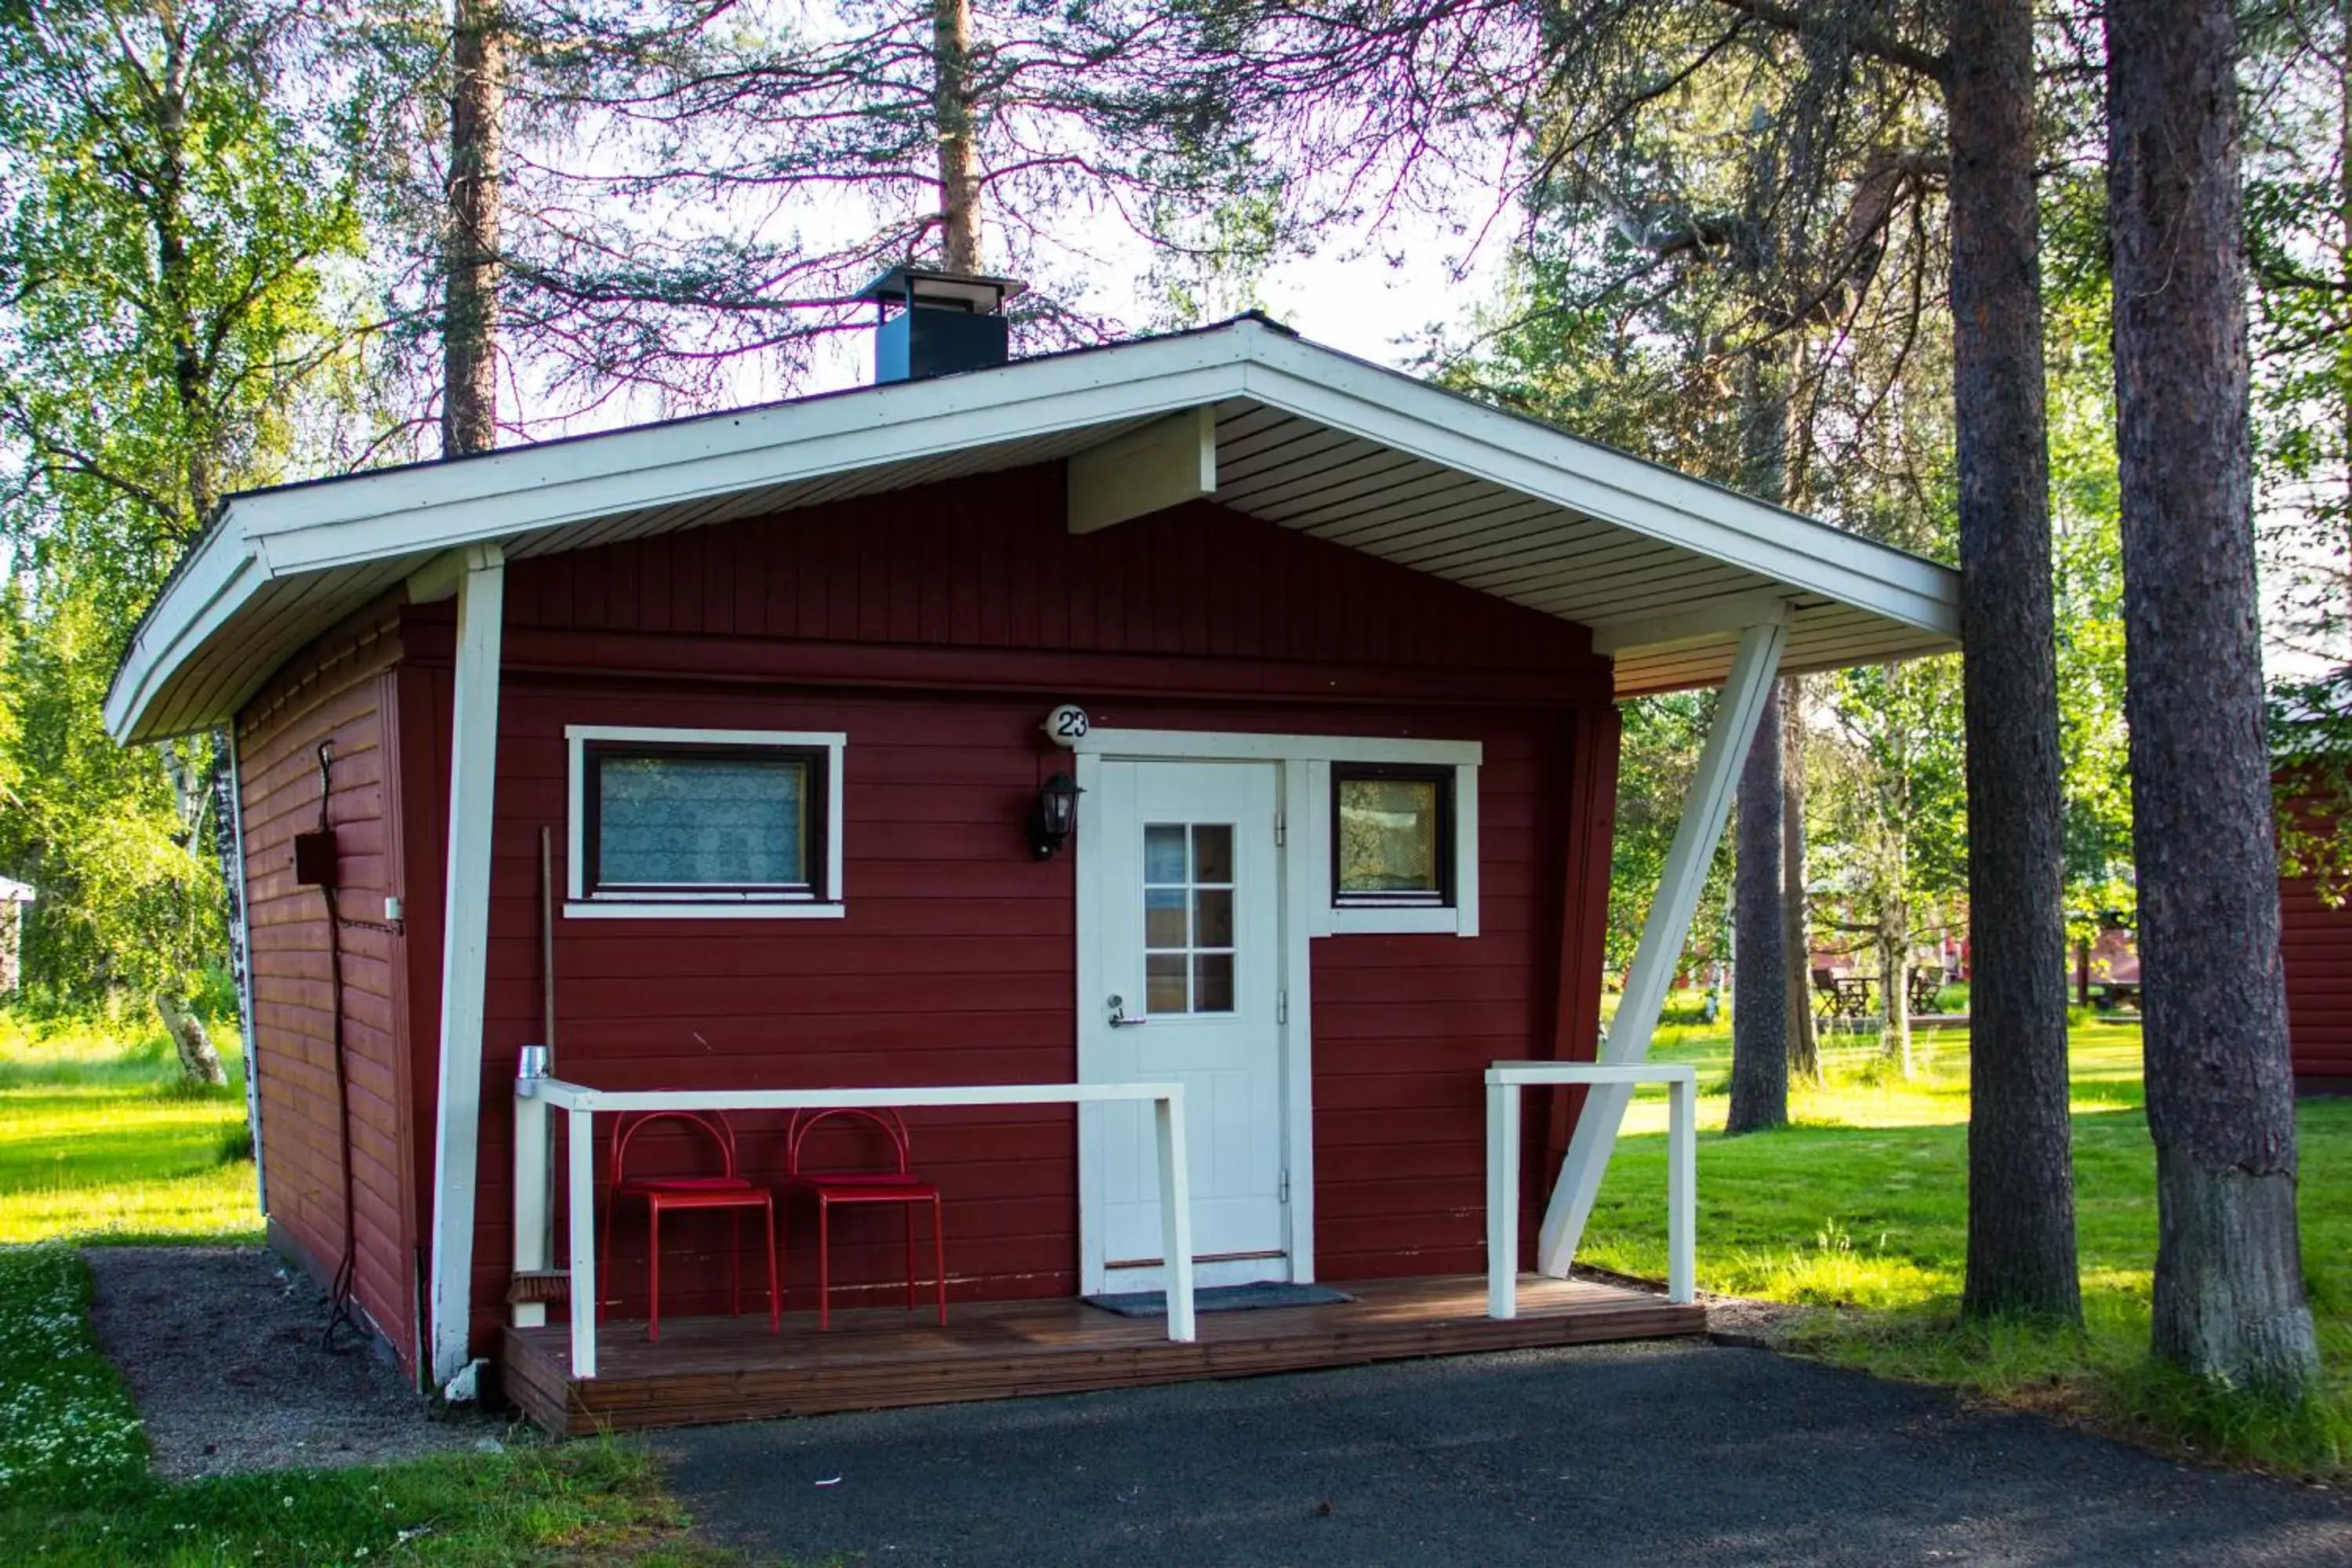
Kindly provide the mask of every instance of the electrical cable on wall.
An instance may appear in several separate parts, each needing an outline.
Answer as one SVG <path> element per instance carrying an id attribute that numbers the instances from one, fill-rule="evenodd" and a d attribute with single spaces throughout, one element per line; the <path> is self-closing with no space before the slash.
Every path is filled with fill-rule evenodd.
<path id="1" fill-rule="evenodd" d="M 339 1121 L 343 1250 L 331 1287 L 331 1309 L 321 1342 L 331 1349 L 337 1326 L 345 1325 L 365 1337 L 354 1313 L 356 1256 L 355 1201 L 345 1033 L 337 858 L 330 816 L 333 742 L 321 742 L 317 751 L 320 791 L 318 830 L 297 840 L 297 879 L 318 886 L 324 899 L 327 913 L 331 1058 Z M 312 840 L 307 849 L 301 838 Z"/>

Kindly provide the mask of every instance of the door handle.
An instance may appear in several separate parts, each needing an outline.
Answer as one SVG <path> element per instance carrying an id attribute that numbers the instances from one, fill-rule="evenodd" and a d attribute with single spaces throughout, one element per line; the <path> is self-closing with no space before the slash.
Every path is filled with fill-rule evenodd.
<path id="1" fill-rule="evenodd" d="M 1114 994 L 1107 999 L 1109 1011 L 1108 1022 L 1113 1028 L 1141 1026 L 1150 1021 L 1142 1017 L 1129 1017 L 1125 1014 L 1123 997 Z"/>

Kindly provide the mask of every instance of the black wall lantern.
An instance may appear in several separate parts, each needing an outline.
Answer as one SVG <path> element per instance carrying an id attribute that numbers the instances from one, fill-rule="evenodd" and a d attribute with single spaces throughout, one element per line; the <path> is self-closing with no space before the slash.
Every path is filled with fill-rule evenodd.
<path id="1" fill-rule="evenodd" d="M 1083 792 L 1068 773 L 1056 771 L 1040 785 L 1028 828 L 1033 852 L 1038 859 L 1050 858 L 1067 840 L 1075 829 L 1078 797 Z"/>

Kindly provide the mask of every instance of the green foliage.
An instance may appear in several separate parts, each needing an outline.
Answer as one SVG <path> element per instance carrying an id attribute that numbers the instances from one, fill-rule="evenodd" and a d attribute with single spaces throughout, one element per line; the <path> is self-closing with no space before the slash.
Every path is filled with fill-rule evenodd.
<path id="1" fill-rule="evenodd" d="M 335 277 L 362 254 L 352 120 L 331 100 L 312 9 L 284 0 L 121 6 L 69 3 L 0 8 L 0 143 L 12 172 L 0 189 L 0 422 L 11 480 L 0 493 L 0 533 L 12 582 L 0 610 L 0 870 L 37 886 L 25 952 L 29 989 L 75 1006 L 115 990 L 185 992 L 226 951 L 212 748 L 205 739 L 126 753 L 102 733 L 101 702 L 133 623 L 226 489 L 277 479 L 302 442 L 305 388 L 335 372 L 352 340 Z"/>
<path id="2" fill-rule="evenodd" d="M 2352 165 L 2346 159 L 2352 86 L 2346 11 L 2330 0 L 2294 0 L 2249 11 L 2243 69 L 2248 89 L 2243 184 L 2252 347 L 2257 362 L 2252 429 L 2272 639 L 2285 651 L 2337 661 L 2352 652 Z"/>
<path id="3" fill-rule="evenodd" d="M 55 993 L 81 1001 L 120 989 L 138 994 L 189 989 L 226 948 L 216 836 L 222 826 L 209 804 L 210 744 L 134 751 L 119 747 L 103 732 L 99 718 L 119 642 L 105 610 L 74 581 L 53 582 L 58 595 L 10 651 L 5 683 L 19 706 L 19 733 L 4 753 L 20 779 L 16 809 L 0 814 L 0 865 L 39 889 L 24 924 L 27 976 Z"/>
<path id="4" fill-rule="evenodd" d="M 1825 679 L 1825 704 L 1842 742 L 1824 771 L 1842 786 L 1822 791 L 1823 827 L 1814 851 L 1822 877 L 1852 891 L 1864 910 L 1876 911 L 1897 900 L 1950 900 L 1966 887 L 1968 832 L 1958 658 L 1945 657 L 1901 664 L 1855 667 Z"/>
<path id="5" fill-rule="evenodd" d="M 1713 692 L 1674 694 L 1624 703 L 1605 950 L 1607 968 L 1619 973 L 1631 963 L 1651 901 L 1654 895 L 1716 705 Z M 1728 833 L 1718 843 L 1694 920 L 1685 956 L 1696 963 L 1725 957 L 1733 847 Z"/>
<path id="6" fill-rule="evenodd" d="M 2105 272 L 2104 193 L 2095 179 L 2076 177 L 2052 181 L 2043 204 L 2053 255 L 2045 292 L 2047 387 L 2065 888 L 2071 936 L 2093 939 L 2102 912 L 2114 911 L 2129 920 L 2137 904 L 2132 879 L 2131 805 L 2128 734 L 2124 720 L 2126 676 L 2110 292 Z"/>

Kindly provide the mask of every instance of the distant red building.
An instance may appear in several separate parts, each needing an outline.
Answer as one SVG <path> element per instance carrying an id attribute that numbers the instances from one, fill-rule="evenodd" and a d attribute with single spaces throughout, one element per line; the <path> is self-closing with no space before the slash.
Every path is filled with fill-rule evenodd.
<path id="1" fill-rule="evenodd" d="M 2282 947 L 2287 987 L 2292 1053 L 2298 1090 L 2306 1093 L 2352 1093 L 2352 900 L 2331 905 L 2322 899 L 2315 878 L 2283 877 L 2281 887 Z"/>

